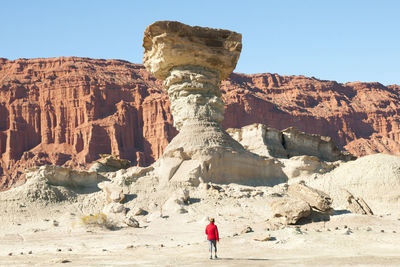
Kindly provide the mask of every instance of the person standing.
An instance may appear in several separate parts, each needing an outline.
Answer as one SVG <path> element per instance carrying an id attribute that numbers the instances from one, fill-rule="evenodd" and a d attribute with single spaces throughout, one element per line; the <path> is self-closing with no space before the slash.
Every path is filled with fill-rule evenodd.
<path id="1" fill-rule="evenodd" d="M 219 242 L 219 238 L 218 229 L 216 225 L 215 224 L 215 219 L 211 217 L 210 222 L 206 227 L 205 232 L 206 236 L 207 234 L 207 239 L 209 243 L 210 259 L 212 259 L 212 247 L 214 247 L 215 260 L 216 258 L 217 260 L 217 247 L 216 243 Z"/>

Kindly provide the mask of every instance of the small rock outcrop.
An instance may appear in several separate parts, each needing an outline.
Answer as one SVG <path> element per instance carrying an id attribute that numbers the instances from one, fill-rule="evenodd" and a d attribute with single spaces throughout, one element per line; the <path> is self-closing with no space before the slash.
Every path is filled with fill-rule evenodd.
<path id="1" fill-rule="evenodd" d="M 290 127 L 282 131 L 282 137 L 283 139 L 282 144 L 287 152 L 289 157 L 301 155 L 309 155 L 318 157 L 322 160 L 331 161 L 335 161 L 340 160 L 347 161 L 357 159 L 347 151 L 340 151 L 336 145 L 333 141 L 331 137 L 327 136 L 323 136 L 314 134 L 307 134 L 301 131 L 294 127 Z"/>
<path id="2" fill-rule="evenodd" d="M 57 186 L 74 187 L 81 187 L 96 186 L 100 182 L 106 180 L 95 172 L 86 171 L 78 170 L 74 170 L 70 168 L 63 167 L 55 165 L 45 165 L 39 167 L 31 168 L 26 170 L 26 175 L 27 179 L 38 176 L 45 178 L 48 184 Z"/>
<path id="3" fill-rule="evenodd" d="M 346 190 L 347 194 L 348 193 L 346 197 L 347 199 L 347 209 L 353 213 L 365 215 L 373 215 L 373 213 L 369 206 L 367 204 L 363 199 L 358 197 L 354 197 L 351 193 Z"/>
<path id="4" fill-rule="evenodd" d="M 174 120 L 174 126 L 179 130 L 179 134 L 173 138 L 166 148 L 163 155 L 154 166 L 165 185 L 169 182 L 199 184 L 199 177 L 204 182 L 262 184 L 274 185 L 285 180 L 285 176 L 281 169 L 281 165 L 272 159 L 266 159 L 247 151 L 221 127 L 224 111 L 224 104 L 221 99 L 220 82 L 228 77 L 235 67 L 241 51 L 241 35 L 232 31 L 198 27 L 192 27 L 175 21 L 158 21 L 147 27 L 144 36 L 143 47 L 145 48 L 143 62 L 147 69 L 160 79 L 164 80 L 164 85 L 171 102 L 171 110 Z"/>
<path id="5" fill-rule="evenodd" d="M 313 134 L 308 134 L 301 131 L 294 127 L 290 127 L 281 131 L 268 127 L 265 125 L 256 123 L 239 128 L 230 128 L 226 130 L 232 137 L 240 143 L 248 150 L 259 155 L 268 157 L 287 158 L 306 155 L 307 156 L 314 156 L 324 161 L 339 161 L 337 160 L 347 161 L 357 159 L 348 152 L 339 150 L 330 137 Z"/>
<path id="6" fill-rule="evenodd" d="M 90 167 L 89 171 L 102 172 L 114 172 L 121 169 L 128 169 L 131 163 L 129 160 L 124 159 L 120 159 L 119 156 L 112 155 L 108 154 L 99 154 L 100 158 Z"/>
<path id="7" fill-rule="evenodd" d="M 123 188 L 111 182 L 103 182 L 98 185 L 98 187 L 104 192 L 106 196 L 106 199 L 108 203 L 113 203 L 113 202 L 117 203 L 121 203 L 125 199 L 125 195 L 123 191 Z"/>

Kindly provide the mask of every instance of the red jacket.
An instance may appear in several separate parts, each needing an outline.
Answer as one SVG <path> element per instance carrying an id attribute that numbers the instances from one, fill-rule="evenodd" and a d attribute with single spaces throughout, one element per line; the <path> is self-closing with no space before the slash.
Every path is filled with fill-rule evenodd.
<path id="1" fill-rule="evenodd" d="M 211 223 L 206 227 L 205 232 L 206 236 L 207 234 L 207 240 L 211 240 L 215 239 L 215 240 L 219 241 L 218 229 L 216 225 L 214 223 Z"/>

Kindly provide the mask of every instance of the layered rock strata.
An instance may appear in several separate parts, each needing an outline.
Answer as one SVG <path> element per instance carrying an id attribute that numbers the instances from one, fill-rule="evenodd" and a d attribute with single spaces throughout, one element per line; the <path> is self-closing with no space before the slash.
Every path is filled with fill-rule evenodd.
<path id="1" fill-rule="evenodd" d="M 143 62 L 147 69 L 160 79 L 164 80 L 164 85 L 171 102 L 171 108 L 175 127 L 179 130 L 179 134 L 174 138 L 166 148 L 162 157 L 156 164 L 156 169 L 162 170 L 159 175 L 163 176 L 163 181 L 199 183 L 198 178 L 206 182 L 210 181 L 222 183 L 234 182 L 256 184 L 275 184 L 286 178 L 278 162 L 273 159 L 266 159 L 247 151 L 236 141 L 222 129 L 221 124 L 223 118 L 224 108 L 219 87 L 221 79 L 226 79 L 235 67 L 241 51 L 241 35 L 232 31 L 197 27 L 192 27 L 178 22 L 166 21 L 159 21 L 147 27 L 144 36 L 143 45 L 145 49 Z"/>
<path id="2" fill-rule="evenodd" d="M 102 154 L 115 154 L 131 161 L 132 165 L 149 166 L 162 155 L 169 142 L 177 133 L 173 125 L 169 99 L 160 82 L 140 65 L 120 60 L 108 60 L 72 57 L 61 58 L 0 60 L 0 188 L 6 188 L 22 180 L 24 169 L 36 165 L 50 164 L 86 168 Z M 238 128 L 254 123 L 261 123 L 280 130 L 293 126 L 304 132 L 331 137 L 340 149 L 344 148 L 356 156 L 361 156 L 381 152 L 400 155 L 400 87 L 396 85 L 385 86 L 379 83 L 352 82 L 343 84 L 304 76 L 285 76 L 268 73 L 248 75 L 233 72 L 228 79 L 221 82 L 221 97 L 225 104 L 225 115 L 222 124 L 223 128 Z"/>
<path id="3" fill-rule="evenodd" d="M 336 145 L 330 137 L 313 134 L 308 134 L 299 130 L 294 127 L 290 127 L 281 131 L 277 129 L 271 128 L 265 125 L 256 123 L 257 124 L 248 125 L 238 129 L 236 128 L 230 128 L 226 130 L 232 137 L 240 143 L 248 150 L 259 155 L 270 157 L 287 158 L 306 155 L 313 156 L 325 161 L 336 161 L 340 160 L 347 161 L 357 159 L 355 157 L 346 151 L 339 150 Z"/>

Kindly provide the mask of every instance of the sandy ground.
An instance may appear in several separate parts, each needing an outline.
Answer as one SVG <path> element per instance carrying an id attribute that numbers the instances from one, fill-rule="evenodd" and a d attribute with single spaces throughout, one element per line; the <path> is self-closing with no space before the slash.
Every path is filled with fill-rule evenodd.
<path id="1" fill-rule="evenodd" d="M 149 223 L 141 220 L 141 228 L 124 228 L 117 230 L 109 230 L 97 227 L 82 227 L 79 223 L 78 215 L 69 212 L 63 213 L 64 209 L 50 210 L 42 221 L 26 221 L 23 217 L 15 218 L 13 223 L 2 225 L 0 233 L 0 266 L 54 266 L 58 265 L 77 266 L 200 266 L 206 264 L 220 266 L 352 266 L 400 266 L 400 222 L 398 218 L 392 217 L 366 216 L 349 214 L 333 215 L 328 222 L 317 222 L 296 226 L 290 226 L 274 231 L 267 231 L 268 224 L 255 218 L 250 220 L 236 215 L 216 217 L 221 237 L 218 247 L 218 260 L 210 260 L 204 230 L 206 223 L 189 212 L 170 217 L 158 218 Z M 269 236 L 273 237 L 271 241 L 255 241 L 254 239 Z M 249 224 L 254 231 L 249 233 L 240 233 Z"/>
<path id="2" fill-rule="evenodd" d="M 202 266 L 206 265 L 227 266 L 400 266 L 400 215 L 397 208 L 390 213 L 383 211 L 372 216 L 352 214 L 338 206 L 329 216 L 313 217 L 313 222 L 309 221 L 296 226 L 277 227 L 271 220 L 271 211 L 267 200 L 282 190 L 283 186 L 267 187 L 255 187 L 232 185 L 188 187 L 190 194 L 190 201 L 184 205 L 185 214 L 176 210 L 174 206 L 166 206 L 167 199 L 174 199 L 174 195 L 181 188 L 161 187 L 156 178 L 148 176 L 141 178 L 124 188 L 126 195 L 123 206 L 127 209 L 143 208 L 148 214 L 134 216 L 140 224 L 140 228 L 124 227 L 111 230 L 103 226 L 89 225 L 82 222 L 84 216 L 99 213 L 107 204 L 105 193 L 96 187 L 80 190 L 57 186 L 49 186 L 45 180 L 32 178 L 24 185 L 0 194 L 0 266 L 186 266 Z M 220 233 L 218 259 L 209 260 L 208 245 L 204 231 L 208 222 L 207 217 L 214 217 Z M 252 227 L 252 232 L 244 233 L 243 228 Z M 270 241 L 256 241 L 267 237 Z"/>

